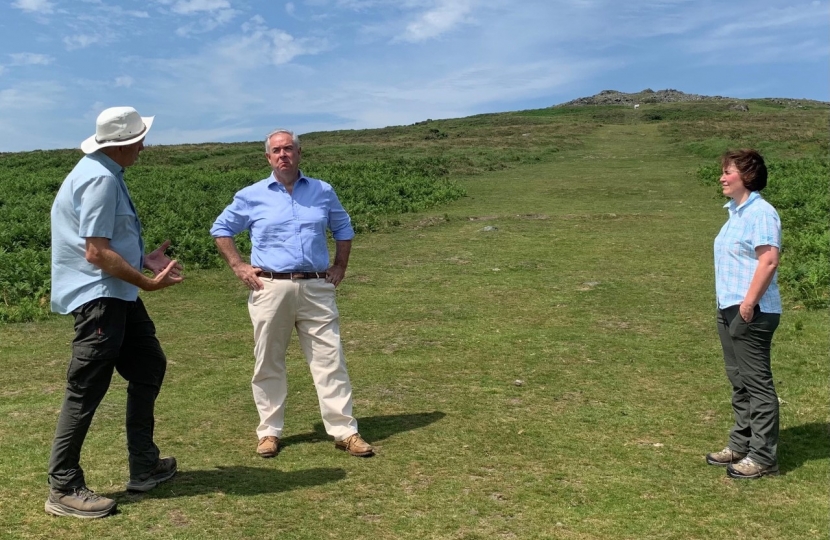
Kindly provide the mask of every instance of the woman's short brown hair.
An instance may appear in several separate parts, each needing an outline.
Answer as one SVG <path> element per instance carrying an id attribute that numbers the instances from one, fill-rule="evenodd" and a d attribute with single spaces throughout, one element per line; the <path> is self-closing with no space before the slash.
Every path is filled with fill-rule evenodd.
<path id="1" fill-rule="evenodd" d="M 752 149 L 741 149 L 739 150 L 728 151 L 721 157 L 722 167 L 726 168 L 730 165 L 734 165 L 739 173 L 744 186 L 751 191 L 760 191 L 766 187 L 768 174 L 767 170 L 763 157 L 756 151 Z"/>

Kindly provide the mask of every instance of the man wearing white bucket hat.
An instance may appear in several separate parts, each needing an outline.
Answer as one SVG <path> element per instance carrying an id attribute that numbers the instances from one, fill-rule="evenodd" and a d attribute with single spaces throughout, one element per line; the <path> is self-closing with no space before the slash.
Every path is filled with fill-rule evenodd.
<path id="1" fill-rule="evenodd" d="M 50 492 L 44 508 L 49 514 L 85 518 L 104 517 L 115 510 L 116 501 L 98 495 L 87 488 L 80 462 L 81 448 L 95 412 L 108 389 L 114 369 L 127 380 L 126 428 L 130 475 L 127 490 L 145 492 L 176 474 L 176 458 L 161 458 L 153 439 L 154 406 L 166 369 L 166 358 L 155 335 L 155 327 L 138 295 L 138 290 L 153 291 L 180 283 L 183 279 L 179 263 L 165 255 L 169 240 L 145 256 L 140 222 L 123 177 L 124 169 L 134 164 L 144 147 L 144 139 L 153 123 L 153 117 L 141 117 L 132 107 L 114 107 L 105 110 L 97 118 L 96 133 L 81 144 L 84 156 L 66 178 L 58 192 L 51 210 L 52 249 L 52 311 L 75 316 L 72 356 L 67 373 L 67 385 L 49 461 Z M 152 277 L 142 273 L 146 269 L 152 273 Z"/>

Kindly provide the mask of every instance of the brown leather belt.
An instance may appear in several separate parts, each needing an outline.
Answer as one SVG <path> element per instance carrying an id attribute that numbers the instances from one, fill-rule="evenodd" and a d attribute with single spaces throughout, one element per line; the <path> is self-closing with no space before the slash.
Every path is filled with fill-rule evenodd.
<path id="1" fill-rule="evenodd" d="M 326 272 L 277 272 L 261 271 L 256 275 L 270 279 L 326 279 Z"/>

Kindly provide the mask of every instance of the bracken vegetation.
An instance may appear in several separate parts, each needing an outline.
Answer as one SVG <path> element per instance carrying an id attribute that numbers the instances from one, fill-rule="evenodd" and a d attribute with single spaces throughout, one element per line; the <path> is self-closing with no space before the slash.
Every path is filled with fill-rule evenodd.
<path id="1" fill-rule="evenodd" d="M 452 179 L 552 160 L 561 151 L 581 147 L 584 138 L 607 125 L 656 124 L 662 137 L 680 152 L 714 160 L 727 148 L 754 146 L 768 157 L 809 161 L 779 161 L 774 165 L 782 181 L 767 192 L 783 216 L 787 246 L 780 273 L 787 292 L 808 307 L 826 306 L 828 281 L 826 160 L 828 108 L 822 105 L 794 110 L 764 100 L 748 101 L 750 112 L 737 112 L 721 101 L 651 105 L 638 110 L 619 106 L 559 107 L 436 121 L 372 130 L 319 132 L 303 135 L 304 173 L 333 183 L 358 232 L 374 231 L 397 224 L 399 214 L 426 209 L 461 197 L 465 193 Z M 238 189 L 269 174 L 261 143 L 150 146 L 125 176 L 143 223 L 148 247 L 170 238 L 173 243 L 170 253 L 190 268 L 214 268 L 221 262 L 207 232 L 213 220 Z M 76 150 L 0 154 L 0 322 L 32 320 L 47 314 L 49 288 L 49 209 L 60 183 L 81 156 Z M 239 247 L 245 252 L 250 246 L 242 237 Z M 710 168 L 698 174 L 711 178 Z"/>
<path id="2" fill-rule="evenodd" d="M 208 231 L 213 221 L 240 188 L 267 176 L 270 171 L 248 158 L 245 146 L 235 146 L 244 153 L 230 153 L 222 150 L 187 148 L 179 154 L 166 149 L 148 149 L 146 162 L 128 169 L 126 180 L 142 221 L 146 246 L 155 246 L 169 238 L 173 246 L 169 253 L 189 268 L 213 268 L 222 264 Z M 77 152 L 59 151 L 7 155 L 0 158 L 0 291 L 0 322 L 33 320 L 46 312 L 50 287 L 50 207 L 62 180 L 80 156 Z M 344 206 L 349 210 L 356 232 L 376 230 L 387 223 L 391 216 L 423 209 L 464 196 L 463 190 L 446 177 L 446 169 L 439 163 L 402 158 L 385 161 L 356 161 L 340 164 L 311 165 L 303 171 L 310 176 L 322 178 L 333 184 Z M 238 245 L 243 252 L 250 252 L 250 241 L 242 236 Z M 231 162 L 216 163 L 217 155 Z"/>

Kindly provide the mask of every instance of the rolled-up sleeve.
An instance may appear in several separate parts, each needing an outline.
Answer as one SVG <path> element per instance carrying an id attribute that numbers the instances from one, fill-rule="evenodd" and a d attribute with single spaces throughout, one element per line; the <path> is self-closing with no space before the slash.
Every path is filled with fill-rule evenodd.
<path id="1" fill-rule="evenodd" d="M 210 233 L 214 238 L 221 237 L 232 237 L 248 229 L 251 222 L 248 210 L 249 206 L 243 197 L 237 194 L 234 198 L 231 204 L 227 206 L 217 218 L 210 229 Z"/>
<path id="2" fill-rule="evenodd" d="M 780 220 L 777 215 L 770 213 L 763 213 L 758 216 L 753 224 L 750 236 L 748 240 L 754 249 L 763 246 L 781 247 L 781 227 Z"/>
<path id="3" fill-rule="evenodd" d="M 352 227 L 350 217 L 343 207 L 333 189 L 330 192 L 330 197 L 328 219 L 328 226 L 332 233 L 332 237 L 337 241 L 343 241 L 353 239 L 355 235 L 354 231 Z"/>

